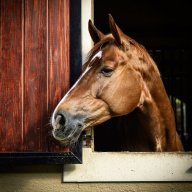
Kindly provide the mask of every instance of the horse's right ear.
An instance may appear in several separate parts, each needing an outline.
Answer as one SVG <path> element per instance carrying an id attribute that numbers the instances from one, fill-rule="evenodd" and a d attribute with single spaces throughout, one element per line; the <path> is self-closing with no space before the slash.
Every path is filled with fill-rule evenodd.
<path id="1" fill-rule="evenodd" d="M 91 20 L 89 20 L 88 25 L 89 32 L 92 39 L 94 43 L 95 44 L 101 40 L 104 36 L 104 34 L 95 27 Z"/>
<path id="2" fill-rule="evenodd" d="M 122 41 L 121 37 L 123 33 L 119 27 L 118 27 L 113 18 L 111 14 L 109 14 L 109 24 L 110 30 L 112 34 L 115 39 L 117 45 L 120 46 L 122 45 Z"/>

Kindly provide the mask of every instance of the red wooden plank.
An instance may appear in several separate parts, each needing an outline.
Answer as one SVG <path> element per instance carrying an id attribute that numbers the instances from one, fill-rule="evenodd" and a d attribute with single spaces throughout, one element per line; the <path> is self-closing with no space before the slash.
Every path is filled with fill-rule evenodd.
<path id="1" fill-rule="evenodd" d="M 24 140 L 24 151 L 44 151 L 46 134 L 44 136 L 44 130 L 46 129 L 47 117 L 47 0 L 25 0 L 25 57 L 24 61 L 25 75 L 24 86 L 25 84 L 24 97 L 24 130 L 23 134 Z"/>
<path id="2" fill-rule="evenodd" d="M 49 43 L 48 68 L 49 73 L 48 80 L 48 103 L 50 117 L 59 100 L 63 97 L 63 96 L 69 88 L 69 32 L 69 0 L 49 0 L 49 22 L 48 26 L 49 34 Z M 50 150 L 58 151 L 59 150 L 64 150 L 63 148 L 55 144 L 51 144 L 51 139 L 49 144 Z"/>
<path id="3" fill-rule="evenodd" d="M 0 3 L 0 151 L 22 151 L 21 143 L 22 145 L 22 0 L 13 0 L 9 1 L 5 0 L 1 0 Z"/>

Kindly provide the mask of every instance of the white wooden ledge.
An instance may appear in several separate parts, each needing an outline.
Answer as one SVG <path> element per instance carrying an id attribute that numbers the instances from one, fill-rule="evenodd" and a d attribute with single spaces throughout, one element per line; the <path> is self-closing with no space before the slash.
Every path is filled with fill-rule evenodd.
<path id="1" fill-rule="evenodd" d="M 92 148 L 83 148 L 83 164 L 73 165 L 64 165 L 64 174 L 63 181 L 66 182 L 117 182 L 154 181 L 192 181 L 192 153 L 144 153 L 122 152 L 92 152 Z"/>

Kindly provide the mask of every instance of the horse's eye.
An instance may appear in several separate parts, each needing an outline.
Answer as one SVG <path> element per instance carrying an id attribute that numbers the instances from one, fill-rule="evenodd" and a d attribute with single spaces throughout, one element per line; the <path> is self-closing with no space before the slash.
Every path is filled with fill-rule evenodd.
<path id="1" fill-rule="evenodd" d="M 112 75 L 113 71 L 114 70 L 108 67 L 103 67 L 100 72 L 104 75 L 104 76 L 109 77 Z"/>

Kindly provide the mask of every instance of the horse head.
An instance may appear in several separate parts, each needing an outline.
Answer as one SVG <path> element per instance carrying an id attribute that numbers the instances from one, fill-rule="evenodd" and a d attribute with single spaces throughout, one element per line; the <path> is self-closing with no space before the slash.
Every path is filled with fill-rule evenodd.
<path id="1" fill-rule="evenodd" d="M 92 126 L 94 126 L 110 119 L 115 116 L 121 116 L 129 113 L 142 104 L 142 95 L 143 83 L 141 73 L 135 66 L 142 61 L 138 54 L 138 52 L 133 44 L 134 44 L 134 40 L 128 38 L 117 25 L 111 15 L 109 15 L 109 25 L 111 33 L 107 35 L 105 35 L 96 28 L 90 20 L 89 23 L 89 32 L 95 45 L 89 54 L 87 61 L 83 67 L 83 73 L 77 81 L 59 103 L 55 109 L 52 116 L 53 136 L 58 140 L 68 145 L 77 141 L 82 131 Z"/>

